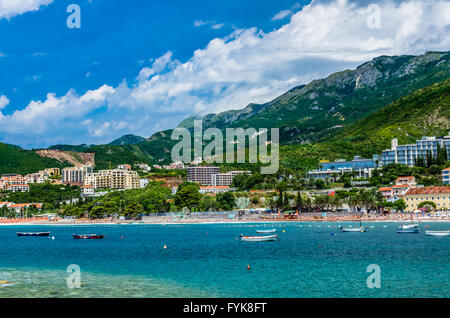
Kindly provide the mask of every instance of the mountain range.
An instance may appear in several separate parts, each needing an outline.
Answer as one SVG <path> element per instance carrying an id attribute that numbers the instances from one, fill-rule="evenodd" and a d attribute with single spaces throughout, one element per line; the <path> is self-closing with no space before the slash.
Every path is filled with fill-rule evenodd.
<path id="1" fill-rule="evenodd" d="M 236 127 L 279 128 L 282 147 L 282 163 L 296 167 L 303 166 L 307 167 L 316 165 L 319 159 L 358 155 L 368 156 L 388 147 L 391 137 L 398 137 L 400 142 L 410 142 L 424 135 L 441 135 L 449 131 L 450 105 L 449 99 L 450 52 L 428 52 L 419 56 L 381 56 L 363 64 L 353 70 L 346 70 L 293 88 L 266 104 L 251 104 L 239 110 L 233 110 L 201 117 L 190 117 L 180 123 L 179 127 L 192 128 L 195 119 L 203 119 L 203 129 L 214 127 L 221 129 Z M 171 129 L 154 134 L 148 139 L 133 135 L 126 135 L 106 145 L 55 145 L 48 149 L 70 152 L 85 152 L 94 154 L 97 168 L 105 168 L 109 162 L 113 164 L 144 162 L 148 163 L 169 162 L 172 147 L 177 141 L 170 140 Z M 28 153 L 34 164 L 29 167 L 20 162 L 0 161 L 0 172 L 28 171 L 37 166 L 48 165 L 52 159 L 36 156 L 35 152 L 0 144 L 0 159 L 4 152 L 20 153 L 23 157 Z M 56 160 L 55 164 L 65 165 L 60 161 Z"/>

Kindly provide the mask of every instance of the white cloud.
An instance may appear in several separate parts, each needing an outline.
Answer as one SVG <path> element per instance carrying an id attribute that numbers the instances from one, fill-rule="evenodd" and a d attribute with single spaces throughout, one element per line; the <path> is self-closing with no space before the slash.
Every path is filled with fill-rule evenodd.
<path id="1" fill-rule="evenodd" d="M 289 9 L 279 11 L 278 13 L 274 15 L 271 19 L 273 21 L 281 20 L 287 18 L 287 17 L 292 15 L 296 10 L 300 8 L 300 4 L 298 3 L 296 3 Z"/>
<path id="2" fill-rule="evenodd" d="M 52 3 L 54 0 L 0 0 L 0 19 L 4 18 L 9 19 L 17 15 L 20 15 L 27 12 L 31 11 L 35 11 L 39 10 L 42 6 L 46 6 Z"/>
<path id="3" fill-rule="evenodd" d="M 9 104 L 10 101 L 9 100 L 5 95 L 0 95 L 0 110 L 2 109 Z"/>
<path id="4" fill-rule="evenodd" d="M 215 21 L 207 21 L 201 20 L 198 20 L 194 21 L 194 26 L 197 27 L 201 27 L 207 25 L 209 25 L 211 29 L 217 30 L 222 28 L 226 25 L 223 23 L 219 23 Z"/>
<path id="5" fill-rule="evenodd" d="M 288 10 L 283 10 L 279 12 L 270 19 L 274 21 L 276 20 L 280 20 L 283 19 L 288 16 L 292 14 L 292 12 L 289 8 Z"/>
<path id="6" fill-rule="evenodd" d="M 450 46 L 450 3 L 446 1 L 419 1 L 412 0 L 399 3 L 388 1 L 379 3 L 381 10 L 381 29 L 372 29 L 367 26 L 367 8 L 347 1 L 314 2 L 295 13 L 287 24 L 269 33 L 265 33 L 255 28 L 237 30 L 225 37 L 212 39 L 205 48 L 196 50 L 191 58 L 184 62 L 177 61 L 170 51 L 153 61 L 152 65 L 141 70 L 134 83 L 123 82 L 116 87 L 105 85 L 80 96 L 71 90 L 61 98 L 49 93 L 45 101 L 32 101 L 25 108 L 10 115 L 0 115 L 0 131 L 10 143 L 20 139 L 23 144 L 37 142 L 48 144 L 57 140 L 90 142 L 105 142 L 116 137 L 119 132 L 140 134 L 146 137 L 157 128 L 165 129 L 173 127 L 187 115 L 208 113 L 240 108 L 252 102 L 259 103 L 266 102 L 295 86 L 359 64 L 380 55 L 421 54 L 429 50 L 447 50 Z M 91 118 L 90 129 L 78 124 L 84 121 Z M 12 125 L 4 124 L 12 121 Z"/>

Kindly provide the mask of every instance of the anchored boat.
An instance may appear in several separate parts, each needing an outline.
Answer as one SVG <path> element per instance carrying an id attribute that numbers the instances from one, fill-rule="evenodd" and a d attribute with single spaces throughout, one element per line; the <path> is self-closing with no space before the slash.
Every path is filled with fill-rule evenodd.
<path id="1" fill-rule="evenodd" d="M 278 235 L 260 236 L 245 236 L 241 234 L 240 237 L 242 241 L 250 241 L 254 242 L 261 241 L 274 241 L 278 239 Z"/>
<path id="2" fill-rule="evenodd" d="M 94 234 L 84 234 L 76 235 L 78 234 L 73 234 L 73 238 L 76 239 L 103 239 L 104 237 L 104 235 Z"/>
<path id="3" fill-rule="evenodd" d="M 341 231 L 344 232 L 366 232 L 367 230 L 367 229 L 363 227 L 351 228 L 348 227 L 346 228 L 342 226 L 341 227 Z"/>
<path id="4" fill-rule="evenodd" d="M 425 234 L 429 236 L 450 236 L 450 230 L 446 231 L 427 231 L 429 230 L 425 231 Z"/>
<path id="5" fill-rule="evenodd" d="M 400 227 L 398 228 L 397 233 L 419 233 L 419 228 L 403 228 L 402 226 L 398 226 Z"/>
<path id="6" fill-rule="evenodd" d="M 278 231 L 275 229 L 271 229 L 269 230 L 256 230 L 256 233 L 262 233 L 260 234 L 267 233 L 274 233 Z"/>
<path id="7" fill-rule="evenodd" d="M 409 229 L 418 228 L 419 226 L 419 224 L 401 224 L 399 228 L 404 229 Z"/>
<path id="8" fill-rule="evenodd" d="M 50 236 L 48 235 L 52 232 L 17 232 L 17 236 Z"/>

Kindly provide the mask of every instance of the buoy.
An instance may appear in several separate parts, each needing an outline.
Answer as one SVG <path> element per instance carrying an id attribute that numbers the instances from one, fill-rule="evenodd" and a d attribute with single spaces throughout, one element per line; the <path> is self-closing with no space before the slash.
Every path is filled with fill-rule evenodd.
<path id="1" fill-rule="evenodd" d="M 168 246 L 164 245 L 164 249 L 167 249 L 167 247 Z"/>
<path id="2" fill-rule="evenodd" d="M 247 270 L 250 270 L 250 265 L 248 263 L 247 268 Z"/>
<path id="3" fill-rule="evenodd" d="M 123 239 L 123 236 L 121 236 L 121 239 Z"/>
<path id="4" fill-rule="evenodd" d="M 321 244 L 319 244 L 318 247 L 321 247 Z"/>
<path id="5" fill-rule="evenodd" d="M 282 230 L 283 234 L 285 231 L 286 230 Z"/>

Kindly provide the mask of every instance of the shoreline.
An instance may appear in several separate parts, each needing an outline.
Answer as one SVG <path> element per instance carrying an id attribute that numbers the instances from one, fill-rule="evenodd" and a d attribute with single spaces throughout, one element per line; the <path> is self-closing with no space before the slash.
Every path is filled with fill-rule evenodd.
<path id="1" fill-rule="evenodd" d="M 97 226 L 101 225 L 106 226 L 135 225 L 191 225 L 226 224 L 230 225 L 235 224 L 269 224 L 280 223 L 280 224 L 291 223 L 360 223 L 360 220 L 246 220 L 234 221 L 212 220 L 194 220 L 177 222 L 160 220 L 155 222 L 76 222 L 65 223 L 61 222 L 57 223 L 53 222 L 34 222 L 12 223 L 0 223 L 0 227 L 5 226 L 5 227 L 10 226 Z M 363 220 L 362 223 L 410 223 L 411 221 L 415 223 L 450 223 L 450 219 L 438 220 L 428 219 L 430 220 L 394 220 Z"/>

